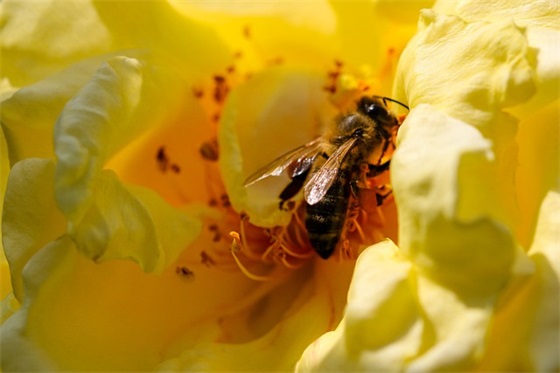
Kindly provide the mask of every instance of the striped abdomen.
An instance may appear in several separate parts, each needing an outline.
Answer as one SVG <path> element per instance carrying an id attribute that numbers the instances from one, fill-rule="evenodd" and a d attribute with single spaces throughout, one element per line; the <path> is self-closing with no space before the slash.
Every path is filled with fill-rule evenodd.
<path id="1" fill-rule="evenodd" d="M 322 200 L 313 205 L 306 205 L 306 216 L 305 223 L 310 242 L 316 251 L 322 258 L 326 259 L 332 254 L 338 243 L 343 229 L 347 213 L 350 190 L 348 179 L 344 172 L 339 172 L 337 178 L 333 183 Z"/>

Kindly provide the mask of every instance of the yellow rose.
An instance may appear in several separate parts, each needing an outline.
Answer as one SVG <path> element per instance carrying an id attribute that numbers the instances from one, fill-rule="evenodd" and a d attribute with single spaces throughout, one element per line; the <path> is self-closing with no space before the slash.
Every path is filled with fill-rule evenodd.
<path id="1" fill-rule="evenodd" d="M 298 364 L 298 371 L 555 371 L 560 368 L 559 354 L 559 206 L 558 142 L 559 64 L 558 57 L 560 8 L 557 2 L 456 2 L 442 1 L 421 12 L 418 31 L 404 50 L 397 70 L 394 97 L 410 105 L 411 110 L 400 129 L 398 145 L 391 166 L 392 181 L 399 214 L 399 247 L 388 241 L 369 247 L 359 258 L 348 296 L 348 305 L 343 320 L 335 331 L 326 334 L 308 348 Z"/>
<path id="2" fill-rule="evenodd" d="M 274 180 L 247 190 L 242 184 L 246 175 L 275 156 L 320 134 L 322 125 L 361 94 L 390 94 L 397 59 L 413 31 L 419 8 L 432 4 L 415 3 L 404 9 L 397 3 L 244 3 L 243 7 L 226 3 L 142 2 L 6 2 L 1 3 L 2 101 L 2 185 L 3 200 L 2 235 L 13 296 L 7 283 L 6 265 L 1 266 L 3 286 L 1 361 L 2 370 L 84 371 L 215 370 L 292 370 L 308 344 L 337 325 L 343 313 L 355 258 L 323 261 L 307 246 L 288 240 L 287 227 L 296 227 L 295 215 L 278 210 L 278 192 L 286 180 Z M 386 221 L 363 231 L 367 239 L 396 238 L 395 203 L 384 205 Z"/>

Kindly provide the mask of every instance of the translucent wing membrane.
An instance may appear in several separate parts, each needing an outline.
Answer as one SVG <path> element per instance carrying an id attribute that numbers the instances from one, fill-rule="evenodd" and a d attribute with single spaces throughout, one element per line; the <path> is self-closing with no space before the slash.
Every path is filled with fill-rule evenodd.
<path id="1" fill-rule="evenodd" d="M 270 176 L 279 176 L 283 172 L 291 165 L 296 164 L 289 177 L 297 176 L 301 174 L 311 167 L 316 157 L 322 150 L 322 138 L 318 138 L 289 152 L 284 154 L 254 173 L 245 180 L 244 186 L 246 187 Z"/>
<path id="2" fill-rule="evenodd" d="M 332 185 L 337 176 L 343 161 L 347 154 L 354 145 L 357 139 L 358 138 L 352 138 L 346 142 L 336 150 L 319 170 L 315 172 L 304 187 L 304 193 L 305 199 L 308 204 L 313 205 L 323 199 L 328 190 Z"/>

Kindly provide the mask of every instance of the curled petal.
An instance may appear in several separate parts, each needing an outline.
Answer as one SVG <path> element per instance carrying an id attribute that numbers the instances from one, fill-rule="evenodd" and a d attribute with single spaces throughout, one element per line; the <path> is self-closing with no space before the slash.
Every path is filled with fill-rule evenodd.
<path id="1" fill-rule="evenodd" d="M 139 263 L 145 271 L 160 271 L 176 260 L 179 254 L 200 232 L 201 224 L 198 220 L 190 217 L 169 206 L 155 193 L 143 188 L 128 188 L 119 182 L 115 174 L 109 171 L 103 171 L 93 182 L 92 188 L 93 192 L 92 201 L 81 220 L 70 222 L 69 235 L 74 239 L 79 250 L 96 261 L 116 259 L 131 259 Z"/>
<path id="2" fill-rule="evenodd" d="M 8 180 L 4 205 L 2 228 L 5 253 L 10 265 L 10 275 L 15 296 L 20 302 L 24 300 L 22 272 L 30 258 L 38 252 L 44 245 L 64 233 L 66 221 L 58 209 L 54 200 L 54 193 L 53 186 L 55 167 L 52 161 L 44 159 L 35 159 L 31 158 L 17 163 L 12 169 Z"/>
<path id="3" fill-rule="evenodd" d="M 68 100 L 89 80 L 91 76 L 106 57 L 93 57 L 70 66 L 65 69 L 37 82 L 21 88 L 12 88 L 11 92 L 5 92 L 2 102 L 2 109 L 0 116 L 5 131 L 11 165 L 24 158 L 34 157 L 49 158 L 54 154 L 52 141 L 45 141 L 46 138 L 51 138 L 55 122 Z"/>
<path id="4" fill-rule="evenodd" d="M 509 196 L 503 196 L 498 186 L 500 182 L 498 171 L 500 167 L 491 143 L 483 137 L 479 131 L 467 124 L 442 114 L 429 105 L 421 105 L 411 111 L 399 135 L 399 145 L 392 162 L 392 179 L 399 212 L 399 229 L 400 247 L 407 251 L 423 270 L 435 276 L 464 296 L 488 297 L 502 287 L 514 258 L 515 244 L 511 234 L 512 224 L 509 215 Z"/>
<path id="5" fill-rule="evenodd" d="M 56 197 L 61 210 L 72 220 L 79 220 L 87 207 L 91 192 L 90 188 L 94 177 L 111 157 L 130 141 L 157 123 L 165 114 L 166 109 L 174 108 L 175 99 L 171 99 L 176 92 L 172 84 L 165 85 L 165 97 L 169 97 L 170 101 L 163 100 L 157 84 L 164 84 L 162 77 L 137 60 L 122 57 L 111 59 L 103 64 L 94 76 L 65 107 L 55 126 L 54 143 L 57 160 L 56 175 Z"/>
<path id="6" fill-rule="evenodd" d="M 509 20 L 498 22 L 468 22 L 455 16 L 445 16 L 430 10 L 424 10 L 421 14 L 419 26 L 420 30 L 407 46 L 399 63 L 395 92 L 396 97 L 407 97 L 410 106 L 414 107 L 427 102 L 454 117 L 475 125 L 487 125 L 501 118 L 500 109 L 527 101 L 536 91 L 535 75 L 536 55 L 535 50 L 529 46 L 526 36 L 526 31 Z M 434 56 L 445 56 L 445 58 L 434 58 Z"/>
<path id="7" fill-rule="evenodd" d="M 560 26 L 558 22 L 560 15 L 560 5 L 553 1 L 535 1 L 529 2 L 521 0 L 511 0 L 493 4 L 488 2 L 472 1 L 451 2 L 447 1 L 438 1 L 434 6 L 434 10 L 449 15 L 456 15 L 469 22 L 482 21 L 500 22 L 504 20 L 512 20 L 516 25 L 525 29 L 528 43 L 536 52 L 537 94 L 525 105 L 514 109 L 515 115 L 522 116 L 535 110 L 539 107 L 545 105 L 558 96 L 558 86 L 560 82 L 560 57 L 557 52 L 560 41 Z"/>

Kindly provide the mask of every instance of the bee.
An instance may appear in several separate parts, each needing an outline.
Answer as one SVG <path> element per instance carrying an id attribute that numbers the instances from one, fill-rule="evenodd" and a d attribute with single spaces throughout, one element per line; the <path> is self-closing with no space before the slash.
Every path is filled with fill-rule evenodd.
<path id="1" fill-rule="evenodd" d="M 278 176 L 286 171 L 291 181 L 280 194 L 280 208 L 303 188 L 306 205 L 305 227 L 311 244 L 320 257 L 327 260 L 336 248 L 342 234 L 351 195 L 357 198 L 361 189 L 367 188 L 366 179 L 380 174 L 389 168 L 390 161 L 386 155 L 390 146 L 394 147 L 393 138 L 400 124 L 399 120 L 388 108 L 387 101 L 399 104 L 408 110 L 407 106 L 395 100 L 386 97 L 376 96 L 371 97 L 365 96 L 356 102 L 356 109 L 349 113 L 338 116 L 329 129 L 322 136 L 279 157 L 247 178 L 244 184 L 246 187 L 270 176 Z M 384 195 L 378 194 L 376 199 L 379 206 L 390 192 Z"/>

